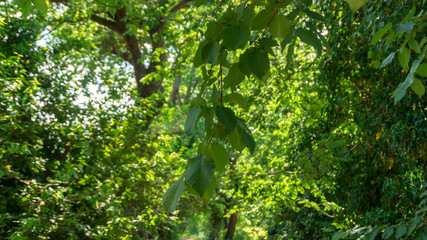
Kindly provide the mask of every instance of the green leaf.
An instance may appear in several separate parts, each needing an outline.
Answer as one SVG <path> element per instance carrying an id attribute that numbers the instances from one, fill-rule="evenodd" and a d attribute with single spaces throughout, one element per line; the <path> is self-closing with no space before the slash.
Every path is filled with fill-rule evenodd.
<path id="1" fill-rule="evenodd" d="M 377 43 L 391 28 L 392 26 L 392 22 L 388 22 L 384 27 L 375 33 L 371 41 L 372 46 L 373 45 Z"/>
<path id="2" fill-rule="evenodd" d="M 270 38 L 265 38 L 265 37 L 261 39 L 260 38 L 259 42 L 262 46 L 267 47 L 271 47 L 278 46 L 278 45 L 277 41 L 274 40 Z"/>
<path id="3" fill-rule="evenodd" d="M 215 137 L 219 138 L 220 139 L 225 139 L 231 131 L 223 124 L 219 122 L 219 124 L 217 126 L 214 131 L 215 131 L 214 134 L 215 132 Z"/>
<path id="4" fill-rule="evenodd" d="M 313 0 L 300 0 L 305 4 L 303 5 L 310 6 L 313 4 Z"/>
<path id="5" fill-rule="evenodd" d="M 284 40 L 280 43 L 281 47 L 282 52 L 288 44 L 292 42 L 295 31 L 293 28 L 292 28 L 289 33 Z"/>
<path id="6" fill-rule="evenodd" d="M 386 229 L 385 230 L 381 236 L 383 239 L 387 239 L 391 237 L 393 235 L 394 231 L 394 227 L 390 226 L 392 227 L 389 227 Z"/>
<path id="7" fill-rule="evenodd" d="M 420 64 L 420 65 L 415 73 L 423 77 L 427 77 L 427 63 L 424 63 Z"/>
<path id="8" fill-rule="evenodd" d="M 362 6 L 366 4 L 369 0 L 346 0 L 347 4 L 348 3 L 350 8 L 353 13 L 360 9 Z"/>
<path id="9" fill-rule="evenodd" d="M 252 134 L 249 128 L 248 128 L 243 120 L 244 119 L 238 118 L 237 120 L 238 124 L 241 128 L 242 129 L 241 133 L 241 137 L 244 144 L 249 150 L 252 155 L 256 147 L 256 143 L 253 138 Z"/>
<path id="10" fill-rule="evenodd" d="M 22 12 L 23 18 L 27 18 L 29 15 L 31 8 L 31 0 L 19 0 L 18 2 L 18 6 L 21 10 Z"/>
<path id="11" fill-rule="evenodd" d="M 376 228 L 374 228 L 371 233 L 369 233 L 365 239 L 371 240 L 375 240 L 376 237 L 378 233 L 378 229 Z"/>
<path id="12" fill-rule="evenodd" d="M 256 146 L 256 144 L 250 132 L 244 131 L 243 129 L 241 137 L 244 144 L 249 149 L 251 154 L 253 154 Z"/>
<path id="13" fill-rule="evenodd" d="M 294 53 L 295 45 L 295 41 L 293 41 L 289 46 L 287 51 L 286 58 L 287 65 L 288 67 L 290 63 L 292 63 Z"/>
<path id="14" fill-rule="evenodd" d="M 48 5 L 48 1 L 46 0 L 33 0 L 33 3 L 38 10 L 44 15 L 46 16 L 47 15 Z"/>
<path id="15" fill-rule="evenodd" d="M 209 150 L 207 153 L 207 155 L 211 157 L 214 160 L 215 168 L 216 171 L 221 172 L 223 171 L 229 159 L 229 156 L 227 150 L 221 145 L 217 143 L 212 143 L 210 146 Z"/>
<path id="16" fill-rule="evenodd" d="M 290 31 L 291 27 L 291 22 L 283 15 L 279 14 L 274 16 L 270 24 L 269 28 L 275 37 L 279 39 L 280 40 L 284 40 Z"/>
<path id="17" fill-rule="evenodd" d="M 426 42 L 427 44 L 427 37 L 423 37 L 420 42 L 419 45 L 421 49 L 423 47 Z"/>
<path id="18" fill-rule="evenodd" d="M 270 64 L 268 56 L 268 53 L 262 48 L 250 48 L 248 51 L 247 60 L 248 58 L 248 65 L 252 73 L 261 80 L 267 75 L 269 74 L 270 68 Z"/>
<path id="19" fill-rule="evenodd" d="M 251 48 L 247 50 L 246 49 L 245 53 L 241 54 L 239 58 L 239 63 L 238 65 L 240 70 L 243 74 L 247 76 L 251 75 L 251 70 L 249 66 L 249 50 L 253 49 Z"/>
<path id="20" fill-rule="evenodd" d="M 405 81 L 399 84 L 397 89 L 396 90 L 394 94 L 394 100 L 395 104 L 399 101 L 406 95 L 406 91 L 409 86 L 413 83 L 414 79 L 414 78 L 413 74 L 408 74 L 408 75 Z"/>
<path id="21" fill-rule="evenodd" d="M 241 137 L 241 134 L 242 130 L 240 127 L 236 127 L 228 136 L 228 140 L 232 146 L 232 147 L 236 149 L 236 150 L 241 152 L 245 147 L 244 143 Z"/>
<path id="22" fill-rule="evenodd" d="M 225 94 L 224 99 L 226 102 L 238 104 L 240 107 L 244 107 L 246 104 L 247 103 L 245 99 L 241 94 L 237 93 L 232 93 L 227 95 L 226 96 Z"/>
<path id="23" fill-rule="evenodd" d="M 213 110 L 214 112 L 213 108 L 208 108 L 204 110 L 203 113 L 205 120 L 205 129 L 210 129 L 213 125 L 213 116 L 214 118 Z"/>
<path id="24" fill-rule="evenodd" d="M 317 34 L 319 38 L 323 44 L 327 49 L 329 52 L 332 52 L 332 50 L 328 42 L 324 36 L 318 33 L 319 34 Z"/>
<path id="25" fill-rule="evenodd" d="M 195 0 L 195 6 L 198 7 L 204 5 L 206 5 L 208 2 L 208 0 Z"/>
<path id="26" fill-rule="evenodd" d="M 213 41 L 215 42 L 210 42 L 205 45 L 202 50 L 202 55 L 201 55 L 203 63 L 216 64 L 216 59 L 218 55 L 220 49 L 220 45 L 217 42 Z"/>
<path id="27" fill-rule="evenodd" d="M 415 230 L 417 226 L 420 222 L 422 218 L 420 216 L 416 215 L 415 218 L 414 217 L 411 225 L 409 229 L 408 230 L 407 234 L 408 236 Z"/>
<path id="28" fill-rule="evenodd" d="M 250 27 L 250 25 L 255 14 L 254 9 L 252 6 L 246 6 L 246 8 L 244 3 L 242 3 L 237 7 L 237 11 L 238 17 L 237 15 L 238 20 L 243 23 L 248 27 Z"/>
<path id="29" fill-rule="evenodd" d="M 178 201 L 180 197 L 185 189 L 185 184 L 183 180 L 184 178 L 185 173 L 181 175 L 181 176 L 166 192 L 163 196 L 163 207 L 169 212 L 173 212 L 175 209 Z"/>
<path id="30" fill-rule="evenodd" d="M 395 28 L 395 32 L 399 34 L 400 33 L 410 33 L 412 30 L 414 26 L 414 23 L 411 21 L 407 21 L 409 22 L 402 23 L 396 26 Z"/>
<path id="31" fill-rule="evenodd" d="M 407 71 L 409 68 L 410 55 L 411 51 L 407 48 L 405 47 L 399 52 L 398 57 L 399 62 L 403 69 L 405 69 Z"/>
<path id="32" fill-rule="evenodd" d="M 393 60 L 395 56 L 395 52 L 393 52 L 382 62 L 381 67 L 382 68 L 383 68 Z"/>
<path id="33" fill-rule="evenodd" d="M 304 9 L 303 11 L 312 19 L 317 20 L 323 22 L 327 22 L 326 18 L 324 17 L 320 14 L 316 12 L 313 12 L 308 9 Z"/>
<path id="34" fill-rule="evenodd" d="M 203 42 L 200 42 L 195 54 L 193 62 L 194 63 L 194 67 L 197 67 L 203 64 L 205 62 L 202 59 L 202 51 L 204 47 L 207 43 L 206 41 L 201 41 Z"/>
<path id="35" fill-rule="evenodd" d="M 415 51 L 415 52 L 419 54 L 421 51 L 421 49 L 418 43 L 415 39 L 413 35 L 409 40 L 408 43 L 409 47 Z"/>
<path id="36" fill-rule="evenodd" d="M 400 83 L 394 95 L 394 100 L 395 104 L 403 98 L 406 94 L 406 90 L 414 81 L 414 75 L 417 70 L 417 69 L 420 64 L 421 59 L 423 59 L 426 51 L 424 51 L 423 52 L 420 57 L 420 59 L 416 59 L 412 64 L 410 72 L 407 76 L 404 82 Z M 427 48 L 425 49 L 426 50 L 427 50 Z"/>
<path id="37" fill-rule="evenodd" d="M 220 37 L 222 33 L 222 30 L 221 25 L 215 22 L 209 22 L 207 25 L 206 33 L 205 34 L 205 38 L 209 40 L 210 41 L 215 41 L 219 40 Z"/>
<path id="38" fill-rule="evenodd" d="M 194 130 L 197 120 L 199 117 L 201 110 L 201 108 L 196 106 L 192 106 L 189 110 L 187 116 L 186 122 L 184 128 L 184 130 L 187 134 L 192 132 Z"/>
<path id="39" fill-rule="evenodd" d="M 234 127 L 235 128 L 237 121 L 237 119 L 234 113 L 230 108 L 222 107 L 218 106 L 215 110 L 218 121 L 225 125 L 230 131 L 233 131 Z"/>
<path id="40" fill-rule="evenodd" d="M 387 45 L 393 42 L 398 36 L 398 34 L 396 34 L 393 30 L 392 28 L 390 31 L 390 33 L 385 42 L 384 45 Z"/>
<path id="41" fill-rule="evenodd" d="M 207 156 L 201 155 L 197 155 L 195 158 L 191 159 L 187 170 L 185 175 L 186 181 L 201 197 L 211 184 L 214 177 L 214 166 L 213 162 L 209 160 Z"/>
<path id="42" fill-rule="evenodd" d="M 416 78 L 414 78 L 414 82 L 411 85 L 411 89 L 421 98 L 425 93 L 426 88 L 423 84 L 420 79 Z"/>
<path id="43" fill-rule="evenodd" d="M 317 54 L 320 55 L 322 51 L 322 44 L 317 35 L 317 34 L 305 29 L 298 29 L 296 30 L 296 34 L 300 39 L 301 41 L 312 46 L 317 50 Z"/>
<path id="44" fill-rule="evenodd" d="M 235 89 L 235 87 L 243 81 L 245 77 L 245 75 L 240 71 L 239 64 L 234 64 L 230 69 L 227 75 L 224 79 L 224 88 L 230 88 Z"/>
<path id="45" fill-rule="evenodd" d="M 410 20 L 414 15 L 416 11 L 416 8 L 417 7 L 413 6 L 410 12 L 403 18 L 401 22 L 406 22 Z"/>
<path id="46" fill-rule="evenodd" d="M 242 46 L 244 42 L 248 39 L 249 35 L 249 31 L 245 28 L 241 26 L 235 25 L 228 25 L 228 24 L 224 26 L 223 33 L 223 42 L 226 47 L 231 50 L 235 50 L 239 48 L 239 46 Z"/>
<path id="47" fill-rule="evenodd" d="M 227 51 L 224 49 L 222 49 L 219 54 L 218 59 L 219 63 L 224 67 L 230 68 L 230 64 L 228 60 L 227 59 L 228 51 Z"/>
<path id="48" fill-rule="evenodd" d="M 252 30 L 260 30 L 266 27 L 272 15 L 274 10 L 268 9 L 264 9 L 258 13 L 254 19 L 254 20 L 251 27 Z"/>
<path id="49" fill-rule="evenodd" d="M 399 226 L 396 230 L 395 235 L 396 239 L 398 239 L 403 236 L 404 236 L 407 231 L 407 229 L 405 225 L 403 224 Z"/>
<path id="50" fill-rule="evenodd" d="M 212 180 L 211 184 L 209 186 L 206 190 L 202 197 L 204 198 L 202 199 L 208 200 L 210 199 L 215 191 L 216 185 L 217 185 L 216 181 L 217 183 L 215 176 Z"/>

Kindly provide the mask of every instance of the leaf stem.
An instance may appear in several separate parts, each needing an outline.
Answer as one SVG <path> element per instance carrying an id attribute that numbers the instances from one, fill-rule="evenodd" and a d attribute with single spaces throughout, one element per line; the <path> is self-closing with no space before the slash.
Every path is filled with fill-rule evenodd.
<path id="1" fill-rule="evenodd" d="M 278 10 L 283 4 L 286 0 L 282 0 L 273 13 L 264 29 L 264 30 L 260 38 L 262 38 L 264 35 L 267 29 L 271 23 L 271 22 L 273 18 L 276 14 Z"/>

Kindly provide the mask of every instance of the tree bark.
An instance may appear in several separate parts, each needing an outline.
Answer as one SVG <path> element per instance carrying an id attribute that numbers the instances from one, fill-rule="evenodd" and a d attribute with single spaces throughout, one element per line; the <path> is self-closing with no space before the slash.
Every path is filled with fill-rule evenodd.
<path id="1" fill-rule="evenodd" d="M 170 104 L 173 105 L 175 104 L 177 99 L 179 103 L 179 90 L 182 74 L 178 74 L 174 82 L 173 87 L 170 98 Z"/>
<path id="2" fill-rule="evenodd" d="M 225 236 L 224 238 L 225 240 L 229 240 L 233 239 L 236 227 L 237 222 L 238 212 L 235 212 L 230 216 L 227 227 L 227 231 Z"/>

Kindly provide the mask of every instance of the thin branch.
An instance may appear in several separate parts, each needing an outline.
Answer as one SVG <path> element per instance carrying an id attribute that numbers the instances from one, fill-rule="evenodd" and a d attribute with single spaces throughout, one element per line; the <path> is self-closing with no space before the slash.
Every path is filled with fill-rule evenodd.
<path id="1" fill-rule="evenodd" d="M 286 174 L 315 174 L 315 172 L 311 172 L 297 171 L 279 171 L 275 172 L 270 172 L 262 174 L 257 174 L 255 173 L 253 174 L 249 173 L 242 176 L 244 177 L 249 176 L 253 176 L 258 177 L 271 175 Z"/>
<path id="2" fill-rule="evenodd" d="M 362 140 L 362 142 L 366 144 L 367 146 L 373 150 L 383 158 L 384 158 L 384 155 L 381 153 L 368 143 L 366 141 Z"/>
<path id="3" fill-rule="evenodd" d="M 112 6 L 102 2 L 98 0 L 93 0 L 96 2 L 107 7 L 112 8 L 118 8 L 121 6 L 116 5 L 118 6 Z"/>
<path id="4" fill-rule="evenodd" d="M 361 142 L 360 142 L 354 146 L 348 151 L 338 156 L 343 156 L 351 152 L 363 143 Z"/>
<path id="5" fill-rule="evenodd" d="M 94 14 L 94 15 L 91 16 L 91 20 L 92 20 L 112 30 L 118 32 L 116 33 L 122 34 L 126 31 L 125 30 L 118 26 L 118 24 L 114 22 L 104 18 L 100 17 L 99 16 Z"/>
<path id="6" fill-rule="evenodd" d="M 276 14 L 278 10 L 283 4 L 286 0 L 282 0 L 278 6 L 273 13 L 270 19 L 269 20 L 269 21 L 265 27 L 263 32 L 260 38 L 262 38 L 264 35 L 267 29 L 271 23 L 271 22 L 273 18 Z"/>

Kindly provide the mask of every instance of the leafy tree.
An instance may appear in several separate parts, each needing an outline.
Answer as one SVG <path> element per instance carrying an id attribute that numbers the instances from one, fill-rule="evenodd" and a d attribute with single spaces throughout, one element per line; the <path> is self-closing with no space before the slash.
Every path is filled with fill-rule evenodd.
<path id="1" fill-rule="evenodd" d="M 214 239 L 359 239 L 422 239 L 426 236 L 425 215 L 426 194 L 425 155 L 426 148 L 425 91 L 427 37 L 425 33 L 425 1 L 289 1 L 285 0 L 221 1 L 132 1 L 18 0 L 24 21 L 10 1 L 2 4 L 0 33 L 4 38 L 0 51 L 2 82 L 1 148 L 0 185 L 3 191 L 1 233 L 9 238 L 70 238 L 177 239 L 181 236 Z M 186 93 L 179 87 L 186 84 Z"/>

